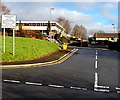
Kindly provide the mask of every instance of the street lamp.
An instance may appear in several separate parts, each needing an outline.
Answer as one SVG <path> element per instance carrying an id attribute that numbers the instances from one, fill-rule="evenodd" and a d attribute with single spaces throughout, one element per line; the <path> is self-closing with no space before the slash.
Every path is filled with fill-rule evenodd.
<path id="1" fill-rule="evenodd" d="M 115 32 L 115 24 L 112 24 L 114 29 L 114 34 Z"/>
<path id="2" fill-rule="evenodd" d="M 50 22 L 51 20 L 51 13 L 53 9 L 54 11 L 54 8 L 50 8 Z M 51 31 L 51 22 L 50 24 L 50 33 Z M 50 39 L 51 41 L 51 37 L 50 35 Z"/>
<path id="3" fill-rule="evenodd" d="M 54 8 L 50 8 L 50 22 L 51 20 L 51 11 L 55 9 Z"/>

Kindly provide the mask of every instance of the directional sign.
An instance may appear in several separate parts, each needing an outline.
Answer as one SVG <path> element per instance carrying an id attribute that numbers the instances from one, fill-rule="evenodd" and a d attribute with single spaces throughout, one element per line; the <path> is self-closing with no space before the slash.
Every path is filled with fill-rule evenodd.
<path id="1" fill-rule="evenodd" d="M 2 28 L 15 28 L 16 26 L 16 15 L 2 15 Z"/>

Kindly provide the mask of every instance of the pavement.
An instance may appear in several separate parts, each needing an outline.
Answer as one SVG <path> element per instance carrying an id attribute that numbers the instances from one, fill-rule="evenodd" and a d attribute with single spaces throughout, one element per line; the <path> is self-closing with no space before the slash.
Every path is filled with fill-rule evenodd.
<path id="1" fill-rule="evenodd" d="M 112 100 L 120 98 L 120 92 L 119 75 L 118 70 L 119 72 L 118 64 L 119 66 L 119 62 L 118 60 L 120 56 L 120 54 L 116 52 L 107 49 L 95 48 L 83 48 L 77 47 L 78 51 L 74 53 L 75 54 L 68 59 L 61 63 L 55 65 L 40 67 L 21 68 L 17 69 L 2 69 L 2 94 L 3 100 L 6 98 L 8 99 L 12 98 L 12 100 L 16 99 L 17 98 L 28 99 L 37 98 L 35 99 L 46 98 L 85 98 L 87 99 L 92 98 L 92 100 L 93 100 L 97 98 L 103 99 L 102 100 L 106 98 L 108 99 L 112 98 Z"/>

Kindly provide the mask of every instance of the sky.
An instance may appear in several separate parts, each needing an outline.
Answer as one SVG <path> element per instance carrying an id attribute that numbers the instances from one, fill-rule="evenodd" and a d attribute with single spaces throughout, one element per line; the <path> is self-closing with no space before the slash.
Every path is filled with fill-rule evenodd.
<path id="1" fill-rule="evenodd" d="M 71 22 L 72 27 L 77 24 L 78 25 L 83 25 L 88 31 L 89 32 L 91 30 L 102 30 L 105 32 L 113 33 L 114 31 L 114 26 L 111 24 L 114 24 L 117 32 L 118 22 L 118 2 L 72 2 L 54 2 L 56 1 L 50 2 L 28 2 L 30 1 L 22 2 L 8 2 L 8 1 L 3 3 L 10 9 L 12 14 L 16 14 L 17 16 L 17 20 L 50 20 L 50 8 L 54 8 L 54 10 L 51 10 L 51 20 L 55 20 L 54 21 L 60 16 L 70 20 Z"/>

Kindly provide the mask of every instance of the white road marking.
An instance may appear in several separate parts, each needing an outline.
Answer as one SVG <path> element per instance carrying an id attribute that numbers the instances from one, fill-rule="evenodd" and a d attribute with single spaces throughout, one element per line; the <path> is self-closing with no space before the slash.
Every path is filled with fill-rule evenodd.
<path id="1" fill-rule="evenodd" d="M 20 81 L 12 80 L 4 80 L 4 82 L 11 82 L 16 83 L 20 83 Z"/>
<path id="2" fill-rule="evenodd" d="M 117 90 L 120 90 L 120 88 L 116 87 Z"/>
<path id="3" fill-rule="evenodd" d="M 77 87 L 69 87 L 72 89 L 76 89 L 81 90 L 81 88 Z"/>
<path id="4" fill-rule="evenodd" d="M 86 91 L 87 89 L 88 88 L 83 88 L 81 89 Z"/>
<path id="5" fill-rule="evenodd" d="M 98 73 L 95 73 L 95 81 L 94 86 L 95 90 L 97 88 L 109 88 L 109 86 L 99 86 L 98 83 Z"/>
<path id="6" fill-rule="evenodd" d="M 96 56 L 97 54 L 97 49 L 96 51 Z"/>
<path id="7" fill-rule="evenodd" d="M 120 94 L 120 91 L 117 91 L 118 94 Z"/>
<path id="8" fill-rule="evenodd" d="M 96 61 L 97 59 L 97 54 L 96 56 Z"/>
<path id="9" fill-rule="evenodd" d="M 96 87 L 98 83 L 98 75 L 99 74 L 95 73 L 95 82 L 94 86 Z"/>
<path id="10" fill-rule="evenodd" d="M 56 85 L 47 85 L 51 87 L 63 88 L 64 88 L 64 86 Z"/>
<path id="11" fill-rule="evenodd" d="M 96 86 L 96 88 L 109 88 L 109 86 Z"/>
<path id="12" fill-rule="evenodd" d="M 98 62 L 96 60 L 95 63 L 95 68 L 99 68 L 96 66 L 98 66 Z"/>
<path id="13" fill-rule="evenodd" d="M 83 88 L 77 87 L 69 87 L 72 89 L 84 90 L 87 90 L 87 88 Z"/>
<path id="14" fill-rule="evenodd" d="M 106 92 L 110 92 L 110 90 L 102 89 L 96 89 L 95 87 L 94 91 Z"/>
<path id="15" fill-rule="evenodd" d="M 37 83 L 27 82 L 24 84 L 35 85 L 40 85 L 41 86 L 43 84 L 39 83 Z"/>

